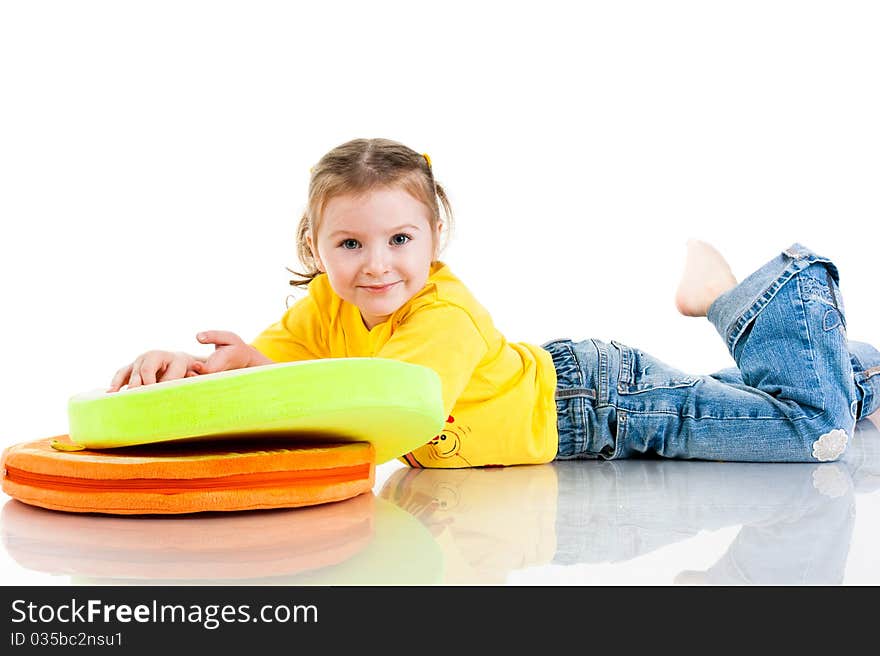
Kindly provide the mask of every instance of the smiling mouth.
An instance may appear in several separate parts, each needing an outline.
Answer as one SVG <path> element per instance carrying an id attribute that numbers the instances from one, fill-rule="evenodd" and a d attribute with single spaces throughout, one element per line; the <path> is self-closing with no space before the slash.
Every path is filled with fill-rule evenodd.
<path id="1" fill-rule="evenodd" d="M 386 285 L 380 286 L 362 286 L 362 288 L 374 293 L 380 293 L 388 290 L 398 283 L 398 282 L 390 283 Z"/>

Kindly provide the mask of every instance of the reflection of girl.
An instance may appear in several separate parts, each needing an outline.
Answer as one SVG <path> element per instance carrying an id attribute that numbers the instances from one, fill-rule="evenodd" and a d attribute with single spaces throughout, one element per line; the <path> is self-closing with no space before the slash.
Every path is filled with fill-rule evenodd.
<path id="1" fill-rule="evenodd" d="M 592 468 L 572 463 L 556 464 L 559 491 L 556 563 L 566 565 L 628 560 L 705 532 L 742 524 L 742 528 L 720 560 L 706 571 L 684 571 L 675 580 L 679 583 L 837 584 L 842 582 L 855 520 L 855 493 L 876 491 L 880 464 L 880 431 L 868 420 L 858 422 L 852 444 L 841 462 L 776 467 L 758 463 L 680 463 L 655 460 L 623 461 Z"/>
<path id="2" fill-rule="evenodd" d="M 692 538 L 702 532 L 743 525 L 722 559 L 711 568 L 711 579 L 706 572 L 684 572 L 675 582 L 786 583 L 841 583 L 854 523 L 854 498 L 851 477 L 843 463 L 799 464 L 779 468 L 765 463 L 688 463 L 628 460 L 591 468 L 575 463 L 556 464 L 560 493 L 557 521 L 557 550 L 553 563 L 563 565 L 627 561 Z"/>
<path id="3" fill-rule="evenodd" d="M 551 465 L 529 467 L 470 469 L 400 469 L 394 472 L 384 484 L 380 495 L 414 516 L 431 532 L 443 552 L 444 583 L 504 583 L 510 571 L 546 564 L 552 559 L 556 545 L 554 528 L 557 493 L 555 466 Z"/>
<path id="4" fill-rule="evenodd" d="M 604 463 L 561 462 L 542 467 L 471 470 L 397 470 L 385 482 L 380 494 L 419 519 L 432 533 L 443 550 L 447 582 L 505 582 L 512 571 L 551 564 L 565 566 L 627 561 L 708 532 L 739 525 L 743 526 L 723 557 L 707 571 L 684 571 L 675 580 L 680 583 L 841 583 L 844 574 L 855 517 L 854 491 L 874 492 L 880 479 L 880 432 L 868 421 L 860 421 L 846 458 L 836 463 L 798 464 L 782 467 L 761 463 L 666 462 L 656 459 L 635 459 Z"/>

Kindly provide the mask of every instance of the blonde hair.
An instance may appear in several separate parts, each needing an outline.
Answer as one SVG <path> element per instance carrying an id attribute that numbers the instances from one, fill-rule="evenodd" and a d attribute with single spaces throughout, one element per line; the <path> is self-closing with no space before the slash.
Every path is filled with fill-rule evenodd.
<path id="1" fill-rule="evenodd" d="M 355 139 L 340 145 L 325 154 L 311 170 L 307 207 L 300 221 L 297 233 L 297 254 L 306 271 L 302 273 L 286 268 L 300 278 L 289 281 L 292 286 L 306 287 L 320 272 L 307 240 L 307 236 L 316 244 L 316 234 L 325 207 L 333 197 L 345 194 L 361 194 L 377 188 L 400 187 L 429 208 L 431 214 L 429 222 L 432 234 L 436 234 L 437 224 L 444 218 L 446 237 L 437 252 L 447 243 L 452 228 L 453 216 L 447 194 L 434 178 L 430 158 L 394 141 L 386 139 Z"/>

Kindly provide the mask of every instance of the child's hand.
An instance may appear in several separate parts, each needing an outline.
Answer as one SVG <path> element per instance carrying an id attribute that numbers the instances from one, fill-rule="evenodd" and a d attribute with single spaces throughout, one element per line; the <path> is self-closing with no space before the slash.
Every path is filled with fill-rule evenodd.
<path id="1" fill-rule="evenodd" d="M 186 377 L 198 375 L 194 365 L 202 363 L 192 355 L 181 352 L 173 352 L 154 350 L 138 356 L 135 361 L 119 369 L 114 376 L 107 392 L 117 392 L 122 386 L 127 384 L 129 389 L 143 385 Z"/>
<path id="2" fill-rule="evenodd" d="M 197 335 L 198 341 L 204 344 L 215 344 L 215 352 L 206 358 L 200 358 L 181 352 L 172 352 L 155 350 L 144 353 L 133 362 L 117 371 L 107 392 L 117 392 L 126 383 L 129 389 L 158 382 L 247 367 L 274 363 L 234 334 L 227 331 L 205 331 Z"/>
<path id="3" fill-rule="evenodd" d="M 215 351 L 207 359 L 193 363 L 193 369 L 198 375 L 248 367 L 271 362 L 252 347 L 247 344 L 236 334 L 226 331 L 206 331 L 198 334 L 197 339 L 204 344 L 215 344 Z"/>

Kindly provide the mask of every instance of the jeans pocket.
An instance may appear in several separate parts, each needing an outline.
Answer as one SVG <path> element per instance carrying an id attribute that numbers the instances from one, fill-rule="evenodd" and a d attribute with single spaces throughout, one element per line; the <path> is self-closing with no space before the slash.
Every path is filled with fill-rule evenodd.
<path id="1" fill-rule="evenodd" d="M 612 340 L 612 344 L 620 351 L 620 369 L 617 390 L 619 394 L 636 394 L 657 389 L 668 389 L 694 386 L 702 377 L 688 375 L 670 366 L 654 357 L 639 350 Z"/>

